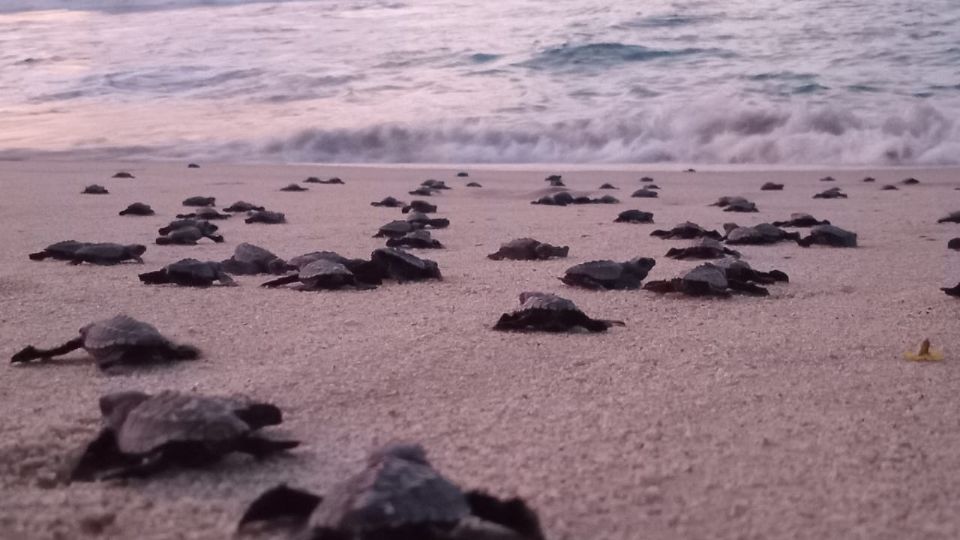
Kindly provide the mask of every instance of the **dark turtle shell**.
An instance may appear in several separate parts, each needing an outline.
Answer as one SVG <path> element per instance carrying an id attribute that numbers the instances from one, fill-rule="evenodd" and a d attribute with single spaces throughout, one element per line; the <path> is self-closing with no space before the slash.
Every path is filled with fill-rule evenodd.
<path id="1" fill-rule="evenodd" d="M 192 227 L 198 229 L 203 235 L 216 241 L 222 241 L 222 238 L 215 235 L 219 228 L 217 225 L 204 220 L 194 219 L 186 218 L 188 219 L 180 219 L 172 221 L 166 226 L 158 230 L 158 234 L 162 235 L 166 235 L 175 230 L 183 228 Z"/>
<path id="2" fill-rule="evenodd" d="M 483 186 L 482 185 L 476 182 L 470 182 L 466 184 L 466 187 L 475 188 L 480 188 Z"/>
<path id="3" fill-rule="evenodd" d="M 776 226 L 766 223 L 762 223 L 755 226 L 749 227 L 741 227 L 735 226 L 727 233 L 726 242 L 732 245 L 758 245 L 771 244 L 785 240 L 798 241 L 800 237 L 798 233 L 793 233 L 785 231 Z"/>
<path id="4" fill-rule="evenodd" d="M 290 267 L 280 258 L 265 248 L 244 242 L 236 246 L 233 255 L 220 263 L 222 270 L 228 273 L 239 275 L 251 275 L 268 273 L 276 274 L 284 271 Z"/>
<path id="5" fill-rule="evenodd" d="M 380 248 L 371 253 L 371 262 L 380 269 L 381 275 L 385 278 L 390 278 L 399 281 L 416 281 L 428 279 L 442 279 L 441 273 L 436 262 L 431 260 L 419 258 L 399 248 Z"/>
<path id="6" fill-rule="evenodd" d="M 231 214 L 224 214 L 211 207 L 201 207 L 194 212 L 186 214 L 177 214 L 177 219 L 190 219 L 213 220 L 221 220 L 230 218 Z"/>
<path id="7" fill-rule="evenodd" d="M 405 205 L 402 209 L 402 213 L 406 214 L 412 211 L 424 214 L 428 214 L 437 212 L 438 208 L 437 206 L 422 200 L 413 200 L 409 205 Z"/>
<path id="8" fill-rule="evenodd" d="M 51 258 L 59 260 L 71 260 L 76 252 L 83 247 L 91 245 L 87 242 L 80 242 L 73 240 L 68 240 L 51 244 L 41 251 L 29 254 L 30 260 L 43 260 L 47 258 Z"/>
<path id="9" fill-rule="evenodd" d="M 205 287 L 212 285 L 216 281 L 225 286 L 232 286 L 236 285 L 233 279 L 223 271 L 220 263 L 209 261 L 201 261 L 190 258 L 186 258 L 173 263 L 157 271 L 139 274 L 139 279 L 146 284 L 163 284 L 170 283 L 183 286 Z"/>
<path id="10" fill-rule="evenodd" d="M 419 249 L 440 249 L 445 248 L 438 240 L 434 239 L 429 231 L 423 230 L 416 230 L 399 237 L 388 238 L 385 244 L 389 247 L 403 247 Z"/>
<path id="11" fill-rule="evenodd" d="M 81 194 L 109 194 L 109 192 L 104 186 L 96 184 L 92 184 L 85 187 Z"/>
<path id="12" fill-rule="evenodd" d="M 422 227 L 415 223 L 403 220 L 394 220 L 380 227 L 374 237 L 398 238 Z"/>
<path id="13" fill-rule="evenodd" d="M 583 287 L 598 290 L 637 289 L 656 263 L 653 258 L 637 257 L 628 261 L 622 262 L 617 262 L 609 260 L 599 260 L 582 263 L 568 268 L 561 280 L 567 285 Z"/>
<path id="14" fill-rule="evenodd" d="M 241 212 L 260 211 L 264 211 L 266 208 L 244 201 L 238 201 L 223 209 L 225 213 L 226 212 Z"/>
<path id="15" fill-rule="evenodd" d="M 294 183 L 292 183 L 279 189 L 280 191 L 289 192 L 301 192 L 306 191 L 309 189 Z"/>
<path id="16" fill-rule="evenodd" d="M 620 213 L 614 221 L 621 223 L 653 223 L 653 213 L 643 211 L 635 209 L 631 209 Z"/>
<path id="17" fill-rule="evenodd" d="M 192 196 L 182 201 L 183 206 L 202 207 L 215 206 L 215 197 L 196 196 Z"/>
<path id="18" fill-rule="evenodd" d="M 136 244 L 124 245 L 112 243 L 93 243 L 81 246 L 73 253 L 69 260 L 74 264 L 88 263 L 98 265 L 115 265 L 129 260 L 134 262 L 143 263 L 141 256 L 146 252 L 146 247 L 142 245 Z"/>
<path id="19" fill-rule="evenodd" d="M 656 230 L 651 232 L 651 236 L 667 239 L 672 239 L 676 238 L 683 239 L 692 239 L 704 237 L 713 238 L 718 240 L 722 239 L 722 235 L 718 232 L 714 230 L 706 230 L 697 224 L 690 222 L 685 222 L 676 226 L 669 230 Z"/>
<path id="20" fill-rule="evenodd" d="M 119 212 L 119 215 L 149 216 L 155 214 L 154 210 L 147 204 L 139 202 L 135 202 L 127 206 L 127 208 Z"/>
<path id="21" fill-rule="evenodd" d="M 760 189 L 763 191 L 771 191 L 775 190 L 778 191 L 783 190 L 785 184 L 780 184 L 772 182 L 767 182 L 762 185 Z"/>
<path id="22" fill-rule="evenodd" d="M 818 220 L 810 214 L 802 213 L 792 213 L 789 220 L 783 221 L 776 221 L 771 224 L 777 227 L 811 227 L 817 225 L 827 225 L 831 223 L 826 220 Z"/>
<path id="23" fill-rule="evenodd" d="M 111 177 L 116 178 L 126 178 L 131 179 L 136 177 L 132 174 L 128 172 L 124 171 L 121 171 L 116 173 Z"/>
<path id="24" fill-rule="evenodd" d="M 658 198 L 658 192 L 645 187 L 635 191 L 631 195 L 631 197 L 638 198 Z"/>
<path id="25" fill-rule="evenodd" d="M 285 213 L 270 211 L 254 211 L 249 213 L 244 221 L 248 224 L 256 223 L 273 224 L 279 224 L 286 223 Z"/>
<path id="26" fill-rule="evenodd" d="M 388 207 L 390 208 L 401 207 L 405 204 L 392 196 L 384 197 L 380 202 L 370 202 L 371 206 L 382 207 Z"/>
<path id="27" fill-rule="evenodd" d="M 816 199 L 830 199 L 847 198 L 846 194 L 842 192 L 840 188 L 834 187 L 814 195 L 813 198 Z"/>
<path id="28" fill-rule="evenodd" d="M 619 321 L 593 319 L 584 314 L 571 300 L 551 294 L 538 292 L 525 292 L 520 295 L 520 309 L 511 313 L 504 313 L 494 326 L 495 330 L 566 332 L 572 330 L 581 329 L 591 332 L 604 332 L 614 325 L 624 326 L 623 322 Z"/>
<path id="29" fill-rule="evenodd" d="M 420 187 L 415 189 L 408 192 L 410 195 L 419 196 L 431 196 L 437 192 L 433 189 L 425 187 Z"/>
<path id="30" fill-rule="evenodd" d="M 512 260 L 544 260 L 554 257 L 566 257 L 569 252 L 569 246 L 564 246 L 560 247 L 541 242 L 531 238 L 517 238 L 501 245 L 498 251 L 489 255 L 488 258 L 495 260 L 511 259 Z"/>
<path id="31" fill-rule="evenodd" d="M 608 189 L 606 190 L 618 189 L 617 187 L 612 184 L 608 183 L 604 183 L 599 186 L 599 189 Z"/>
<path id="32" fill-rule="evenodd" d="M 857 247 L 857 234 L 832 225 L 819 225 L 812 228 L 808 236 L 797 241 L 802 247 L 807 247 L 813 244 L 817 244 L 835 247 Z"/>
<path id="33" fill-rule="evenodd" d="M 428 179 L 421 183 L 421 186 L 431 189 L 437 190 L 441 190 L 452 189 L 446 185 L 444 181 L 437 180 L 433 179 Z"/>
<path id="34" fill-rule="evenodd" d="M 710 238 L 701 238 L 692 246 L 681 248 L 670 248 L 666 254 L 667 257 L 680 260 L 693 259 L 720 259 L 729 256 L 739 258 L 741 253 L 725 247 L 717 240 Z"/>
<path id="35" fill-rule="evenodd" d="M 946 216 L 942 218 L 938 219 L 937 223 L 960 223 L 960 211 L 956 211 L 950 213 Z"/>

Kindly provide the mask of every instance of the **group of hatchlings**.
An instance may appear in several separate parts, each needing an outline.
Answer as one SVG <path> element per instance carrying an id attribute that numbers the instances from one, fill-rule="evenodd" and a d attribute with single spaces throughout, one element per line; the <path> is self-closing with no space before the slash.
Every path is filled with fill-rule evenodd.
<path id="1" fill-rule="evenodd" d="M 240 531 L 284 523 L 298 538 L 358 540 L 386 539 L 539 540 L 544 538 L 536 513 L 520 498 L 502 500 L 480 491 L 464 491 L 434 469 L 420 444 L 392 443 L 372 453 L 363 469 L 322 496 L 281 484 L 255 499 L 240 521 Z M 259 430 L 283 422 L 279 407 L 240 396 L 207 396 L 168 391 L 153 395 L 137 392 L 117 392 L 100 398 L 103 427 L 71 469 L 71 481 L 91 481 L 134 476 L 143 477 L 170 466 L 202 467 L 236 451 L 261 459 L 298 446 L 298 441 L 267 438 Z M 857 235 L 805 214 L 794 214 L 786 221 L 748 227 L 726 224 L 725 235 L 687 221 L 668 230 L 653 230 L 652 237 L 696 240 L 690 247 L 669 249 L 667 258 L 711 260 L 674 279 L 642 283 L 656 263 L 652 258 L 638 257 L 622 262 L 603 260 L 586 262 L 570 267 L 561 278 L 564 284 L 598 290 L 644 289 L 658 293 L 677 292 L 693 296 L 768 295 L 763 285 L 789 281 L 783 271 L 754 271 L 729 245 L 768 244 L 783 241 L 855 248 Z M 184 259 L 138 277 L 146 284 L 170 283 L 185 286 L 236 285 L 230 275 L 274 274 L 275 278 L 262 284 L 270 288 L 295 283 L 300 290 L 369 289 L 390 278 L 400 282 L 442 278 L 437 263 L 414 255 L 394 246 L 436 248 L 438 243 L 423 229 L 448 227 L 447 219 L 426 217 L 438 208 L 424 201 L 404 203 L 389 196 L 373 206 L 401 207 L 411 218 L 386 224 L 377 234 L 392 240 L 410 238 L 409 243 L 391 244 L 372 253 L 370 259 L 350 259 L 329 251 L 312 252 L 285 261 L 259 246 L 239 243 L 232 258 L 219 262 Z M 52 358 L 83 347 L 101 369 L 197 359 L 201 352 L 194 346 L 174 343 L 149 324 L 122 314 L 81 327 L 79 336 L 49 350 L 28 346 L 11 357 L 13 363 Z M 523 292 L 518 310 L 503 314 L 493 327 L 497 330 L 564 332 L 569 331 L 603 332 L 624 322 L 589 318 L 570 300 L 549 293 Z M 115 264 L 128 260 L 140 261 L 146 246 L 65 241 L 29 255 L 34 260 L 53 258 L 78 263 Z M 569 256 L 568 246 L 555 246 L 526 237 L 505 243 L 488 259 L 543 260 Z M 197 213 L 177 217 L 191 229 L 187 243 L 203 237 L 222 243 L 215 227 Z M 739 197 L 723 197 L 715 205 L 740 211 L 756 211 L 756 205 Z M 630 209 L 618 215 L 617 222 L 652 223 L 653 214 Z M 430 181 L 410 193 L 427 196 L 448 187 L 442 182 Z M 907 356 L 917 361 L 940 358 L 925 341 L 919 354 Z M 226 210 L 261 212 L 265 209 L 241 201 Z M 813 227 L 806 239 L 780 227 Z M 214 199 L 194 197 L 184 203 L 208 208 Z M 960 211 L 939 220 L 960 223 Z M 177 230 L 176 222 L 160 231 L 164 236 Z M 559 176 L 547 177 L 553 186 L 563 185 Z M 960 285 L 943 291 L 960 297 Z M 149 216 L 142 208 L 122 212 Z M 960 249 L 960 239 L 952 240 L 949 248 Z M 314 183 L 343 183 L 338 178 Z"/>

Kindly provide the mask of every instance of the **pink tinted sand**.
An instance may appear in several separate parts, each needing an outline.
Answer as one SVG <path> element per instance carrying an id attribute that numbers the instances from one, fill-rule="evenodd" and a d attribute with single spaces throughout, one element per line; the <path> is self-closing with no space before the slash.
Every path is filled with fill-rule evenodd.
<path id="1" fill-rule="evenodd" d="M 196 170 L 179 163 L 0 162 L 0 350 L 6 358 L 25 344 L 52 345 L 72 337 L 83 323 L 123 312 L 152 323 L 173 339 L 197 344 L 206 354 L 199 362 L 111 376 L 98 372 L 80 352 L 44 365 L 5 367 L 0 382 L 0 538 L 227 538 L 244 508 L 264 488 L 283 482 L 320 491 L 357 469 L 372 446 L 398 437 L 423 441 L 437 467 L 461 485 L 525 497 L 538 510 L 550 539 L 960 538 L 960 301 L 938 290 L 960 280 L 960 254 L 946 251 L 947 239 L 960 235 L 960 225 L 935 223 L 938 216 L 960 208 L 958 170 L 680 172 L 469 169 L 469 179 L 454 178 L 455 169 L 204 165 Z M 56 471 L 98 428 L 97 396 L 122 389 L 240 392 L 279 403 L 287 417 L 279 432 L 305 442 L 289 456 L 259 463 L 233 458 L 209 470 L 169 472 L 143 482 L 61 485 Z M 268 248 L 284 258 L 322 248 L 361 258 L 383 243 L 371 235 L 400 212 L 368 205 L 388 194 L 409 201 L 407 191 L 431 176 L 455 187 L 432 199 L 453 225 L 434 234 L 448 249 L 417 253 L 439 262 L 445 281 L 384 286 L 374 291 L 313 293 L 258 288 L 264 277 L 239 277 L 240 287 L 199 289 L 143 286 L 135 275 L 184 257 L 222 260 L 243 240 Z M 859 233 L 861 248 L 846 250 L 788 245 L 743 247 L 745 259 L 759 269 L 785 270 L 791 283 L 772 286 L 770 298 L 688 299 L 636 291 L 599 293 L 565 287 L 556 278 L 571 264 L 599 258 L 656 257 L 651 279 L 666 279 L 697 263 L 664 259 L 666 249 L 687 243 L 650 238 L 650 231 L 689 219 L 715 229 L 727 221 L 750 224 L 781 219 L 802 210 Z M 184 210 L 179 201 L 191 195 L 216 196 L 220 207 L 242 199 L 287 213 L 288 225 L 245 225 L 237 218 L 220 223 L 226 243 L 175 248 L 152 245 L 156 229 Z M 627 322 L 603 335 L 503 334 L 489 328 L 525 289 L 555 292 L 575 300 L 589 315 Z M 145 243 L 145 264 L 99 267 L 28 261 L 26 253 L 63 239 Z M 605 181 L 618 185 L 621 204 L 559 208 L 529 205 L 555 171 L 575 190 L 593 190 Z M 484 258 L 501 243 L 521 235 L 571 247 L 569 259 L 541 262 L 495 262 Z M 722 195 L 744 195 L 759 204 L 757 214 L 730 214 L 706 205 Z M 947 356 L 941 364 L 912 364 L 901 357 L 926 337 Z M 311 175 L 343 177 L 345 186 L 312 186 L 306 193 L 281 193 L 278 188 Z M 615 214 L 631 207 L 654 212 L 656 225 L 614 224 Z M 660 199 L 629 199 L 647 173 L 662 187 Z M 154 205 L 156 217 L 119 217 L 117 212 L 136 200 Z M 834 185 L 850 194 L 847 200 L 812 200 L 811 195 Z M 887 193 L 878 188 L 909 176 L 923 183 Z M 105 184 L 109 196 L 79 195 L 84 185 Z M 783 192 L 759 192 L 765 180 L 786 183 Z M 110 179 L 116 170 L 130 170 L 137 179 Z M 817 181 L 828 172 L 838 179 L 832 184 Z"/>

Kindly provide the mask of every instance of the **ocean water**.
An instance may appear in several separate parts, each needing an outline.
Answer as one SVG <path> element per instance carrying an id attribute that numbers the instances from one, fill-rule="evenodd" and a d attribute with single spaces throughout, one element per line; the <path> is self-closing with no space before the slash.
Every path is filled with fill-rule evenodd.
<path id="1" fill-rule="evenodd" d="M 640 0 L 629 3 L 582 0 L 327 0 L 299 1 L 187 0 L 2 0 L 0 10 L 0 157 L 47 153 L 125 157 L 331 162 L 552 162 L 895 165 L 960 164 L 960 2 L 956 0 Z"/>

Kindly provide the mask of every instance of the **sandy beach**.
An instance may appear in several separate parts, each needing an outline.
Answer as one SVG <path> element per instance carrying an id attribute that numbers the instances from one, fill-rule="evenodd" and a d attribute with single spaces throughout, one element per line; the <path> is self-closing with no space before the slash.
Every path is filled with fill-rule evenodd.
<path id="1" fill-rule="evenodd" d="M 235 165 L 138 162 L 0 161 L 0 349 L 5 359 L 27 344 L 54 345 L 73 337 L 85 323 L 123 313 L 154 324 L 169 337 L 203 349 L 200 361 L 107 376 L 82 352 L 35 365 L 5 366 L 0 382 L 0 537 L 14 539 L 79 538 L 229 538 L 246 505 L 264 489 L 283 482 L 319 492 L 358 469 L 370 448 L 396 438 L 423 442 L 437 468 L 460 485 L 525 497 L 538 512 L 550 540 L 674 539 L 948 539 L 960 537 L 960 301 L 939 291 L 960 281 L 960 253 L 945 249 L 960 227 L 935 221 L 960 206 L 960 169 L 925 169 L 742 171 L 535 169 Z M 173 470 L 145 480 L 64 485 L 58 471 L 99 429 L 98 396 L 123 389 L 242 393 L 279 404 L 286 422 L 271 431 L 304 441 L 300 449 L 260 464 L 238 456 L 207 470 Z M 316 250 L 333 250 L 349 257 L 366 257 L 384 242 L 371 235 L 401 212 L 368 204 L 389 195 L 410 201 L 407 192 L 429 177 L 444 180 L 454 188 L 430 199 L 452 226 L 434 233 L 448 248 L 415 253 L 439 262 L 444 281 L 385 285 L 373 291 L 306 292 L 262 289 L 263 276 L 237 277 L 240 287 L 199 289 L 142 285 L 136 275 L 186 257 L 222 261 L 243 241 L 259 245 L 285 258 Z M 780 220 L 802 210 L 859 234 L 858 249 L 802 248 L 792 243 L 737 248 L 756 269 L 786 271 L 791 282 L 772 286 L 767 298 L 696 299 L 638 291 L 600 293 L 565 286 L 557 279 L 570 265 L 595 259 L 656 258 L 650 279 L 668 279 L 699 263 L 664 258 L 667 249 L 690 243 L 651 238 L 650 231 L 690 220 L 709 228 Z M 157 247 L 155 231 L 186 209 L 179 202 L 192 195 L 216 196 L 219 208 L 241 199 L 287 213 L 287 225 L 245 225 L 239 216 L 219 223 L 225 243 Z M 595 335 L 519 334 L 490 330 L 501 313 L 515 309 L 519 292 L 550 291 L 574 300 L 591 317 L 625 320 L 626 326 Z M 28 260 L 27 254 L 66 239 L 146 244 L 145 263 L 106 267 Z M 556 172 L 572 190 L 594 193 L 603 181 L 615 184 L 620 205 L 530 206 Z M 503 242 L 525 236 L 570 247 L 570 258 L 537 262 L 490 261 L 485 257 Z M 707 205 L 723 195 L 743 195 L 759 205 L 759 213 L 735 214 Z M 920 364 L 903 360 L 926 337 L 947 356 L 944 362 Z M 310 185 L 306 193 L 286 193 L 277 189 L 310 176 L 337 176 L 346 185 Z M 655 225 L 613 224 L 616 213 L 633 208 L 654 212 Z M 644 174 L 662 187 L 659 199 L 630 199 Z M 116 213 L 137 200 L 154 206 L 156 217 L 121 217 Z M 811 195 L 837 185 L 849 199 L 813 200 Z M 911 176 L 922 182 L 893 192 L 879 187 Z M 91 182 L 107 186 L 110 195 L 80 195 Z M 759 191 L 765 181 L 785 183 L 784 191 Z M 131 171 L 136 179 L 111 179 L 118 170 Z"/>

